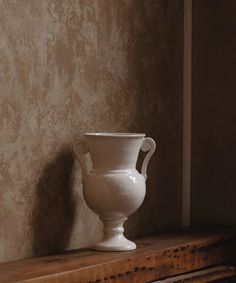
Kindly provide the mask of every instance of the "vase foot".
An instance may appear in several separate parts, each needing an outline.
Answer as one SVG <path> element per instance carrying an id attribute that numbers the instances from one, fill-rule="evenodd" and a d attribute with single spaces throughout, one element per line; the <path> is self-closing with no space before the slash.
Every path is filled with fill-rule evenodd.
<path id="1" fill-rule="evenodd" d="M 122 235 L 117 238 L 116 237 L 104 240 L 101 242 L 92 246 L 93 251 L 94 250 L 101 251 L 128 251 L 135 250 L 136 248 L 136 244 L 133 242 L 127 239 Z"/>
<path id="2" fill-rule="evenodd" d="M 126 238 L 125 237 L 123 233 L 124 231 L 123 225 L 124 221 L 128 218 L 124 217 L 118 218 L 109 218 L 101 217 L 101 219 L 104 225 L 104 236 L 102 241 L 96 244 L 92 247 L 92 249 L 100 251 L 126 251 L 135 250 L 136 248 L 136 244 Z"/>

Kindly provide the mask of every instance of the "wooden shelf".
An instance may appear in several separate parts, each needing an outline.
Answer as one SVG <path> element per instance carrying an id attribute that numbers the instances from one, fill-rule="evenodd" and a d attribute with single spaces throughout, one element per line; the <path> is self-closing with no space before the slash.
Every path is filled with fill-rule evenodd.
<path id="1" fill-rule="evenodd" d="M 236 231 L 192 231 L 186 230 L 173 233 L 158 235 L 154 237 L 148 237 L 136 240 L 138 246 L 137 250 L 129 252 L 98 252 L 87 250 L 79 250 L 67 252 L 59 255 L 47 256 L 22 260 L 0 264 L 0 283 L 6 283 L 18 282 L 25 283 L 77 283 L 81 282 L 86 283 L 110 282 L 115 283 L 121 282 L 138 283 L 149 282 L 183 274 L 190 272 L 224 263 L 234 258 L 236 249 Z"/>

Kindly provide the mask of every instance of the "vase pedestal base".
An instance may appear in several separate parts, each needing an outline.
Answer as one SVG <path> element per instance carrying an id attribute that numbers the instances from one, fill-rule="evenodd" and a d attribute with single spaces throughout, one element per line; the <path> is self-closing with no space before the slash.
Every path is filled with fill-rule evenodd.
<path id="1" fill-rule="evenodd" d="M 110 239 L 104 240 L 101 242 L 93 246 L 92 247 L 93 250 L 102 251 L 129 251 L 134 250 L 136 249 L 136 245 L 134 242 L 130 241 L 123 236 L 118 239 Z"/>
<path id="2" fill-rule="evenodd" d="M 118 219 L 116 218 L 102 218 L 101 216 L 100 220 L 101 219 L 104 225 L 104 236 L 102 241 L 92 246 L 92 249 L 99 251 L 126 251 L 135 250 L 137 245 L 133 242 L 127 239 L 123 234 L 124 230 L 123 225 L 124 221 L 128 218 L 124 217 Z"/>

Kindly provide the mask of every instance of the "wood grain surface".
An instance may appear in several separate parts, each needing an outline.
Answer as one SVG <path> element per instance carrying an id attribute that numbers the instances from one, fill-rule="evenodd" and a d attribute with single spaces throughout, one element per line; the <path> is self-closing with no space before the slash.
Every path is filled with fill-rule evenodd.
<path id="1" fill-rule="evenodd" d="M 217 282 L 222 279 L 226 279 L 234 277 L 235 279 L 236 273 L 236 268 L 235 266 L 225 265 L 218 266 L 209 268 L 207 268 L 202 270 L 196 271 L 181 275 L 176 276 L 169 278 L 163 279 L 153 282 L 154 283 L 198 283 L 215 282 L 217 279 Z M 225 282 L 229 282 L 227 281 L 222 281 Z M 234 281 L 229 281 L 232 282 Z"/>
<path id="2" fill-rule="evenodd" d="M 236 232 L 197 232 L 186 231 L 143 238 L 136 240 L 138 246 L 137 250 L 129 252 L 98 252 L 87 250 L 79 250 L 68 252 L 58 255 L 48 256 L 22 260 L 0 264 L 0 283 L 7 283 L 17 282 L 38 283 L 74 283 L 123 282 L 143 283 L 152 281 L 216 265 L 227 261 L 235 256 L 236 239 Z"/>

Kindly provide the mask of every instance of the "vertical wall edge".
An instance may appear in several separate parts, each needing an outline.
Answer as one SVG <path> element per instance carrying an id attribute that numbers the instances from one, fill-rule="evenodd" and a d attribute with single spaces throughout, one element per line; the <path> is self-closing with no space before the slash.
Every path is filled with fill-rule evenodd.
<path id="1" fill-rule="evenodd" d="M 183 174 L 182 203 L 182 226 L 186 227 L 190 226 L 190 218 L 191 210 L 190 212 L 191 204 L 191 110 L 192 88 L 192 0 L 184 0 L 184 12 L 183 51 Z"/>

